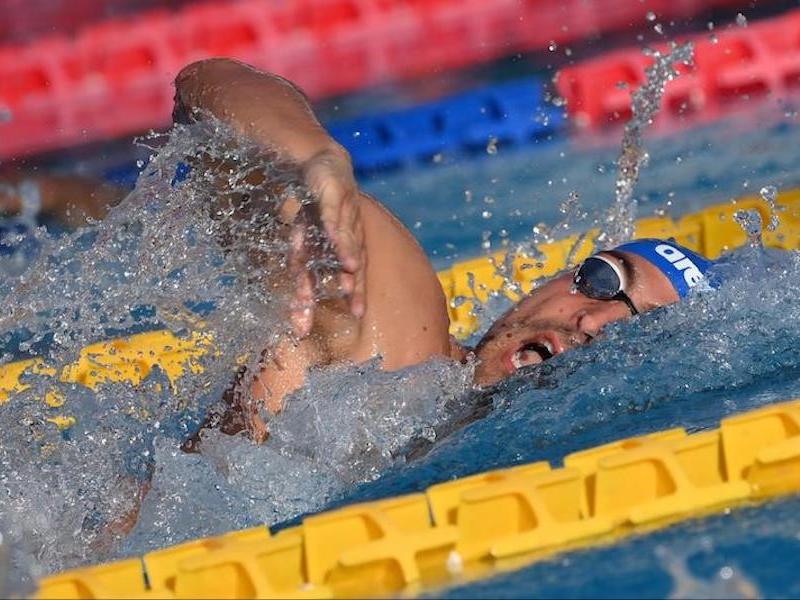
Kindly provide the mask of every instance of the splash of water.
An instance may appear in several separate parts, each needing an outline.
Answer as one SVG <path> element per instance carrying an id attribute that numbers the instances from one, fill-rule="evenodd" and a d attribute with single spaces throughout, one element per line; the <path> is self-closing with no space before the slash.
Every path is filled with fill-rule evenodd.
<path id="1" fill-rule="evenodd" d="M 270 419 L 270 442 L 260 447 L 243 437 L 203 434 L 203 455 L 185 455 L 178 447 L 217 402 L 244 362 L 255 373 L 277 339 L 288 334 L 288 303 L 292 290 L 280 286 L 291 253 L 290 225 L 275 217 L 291 198 L 300 200 L 310 251 L 306 266 L 316 274 L 319 295 L 329 293 L 325 279 L 337 267 L 332 250 L 313 218 L 313 200 L 300 183 L 296 167 L 236 136 L 220 123 L 208 121 L 145 140 L 156 150 L 131 195 L 102 222 L 59 239 L 39 231 L 40 248 L 27 267 L 0 294 L 10 312 L 0 316 L 4 362 L 35 352 L 57 368 L 72 361 L 85 344 L 133 330 L 167 327 L 181 337 L 199 330 L 213 337 L 214 350 L 201 359 L 204 372 L 180 379 L 174 388 L 158 368 L 138 387 L 109 382 L 94 390 L 31 374 L 24 381 L 31 386 L 0 407 L 0 519 L 11 548 L 11 581 L 13 590 L 44 574 L 258 523 L 274 523 L 320 507 L 354 482 L 367 481 L 404 457 L 398 451 L 412 436 L 431 431 L 471 385 L 471 366 L 434 361 L 399 373 L 384 373 L 374 364 L 314 370 L 305 388 L 287 400 L 286 411 Z M 76 419 L 73 426 L 62 432 L 47 419 L 66 412 Z M 63 407 L 49 407 L 40 400 L 50 391 L 66 399 Z"/>
<path id="2" fill-rule="evenodd" d="M 725 414 L 795 397 L 800 393 L 797 374 L 800 370 L 800 301 L 791 282 L 800 276 L 800 257 L 795 253 L 766 249 L 754 252 L 744 247 L 721 261 L 714 267 L 723 285 L 718 289 L 697 289 L 682 302 L 644 314 L 634 320 L 613 323 L 590 345 L 570 350 L 541 364 L 520 369 L 516 375 L 484 393 L 491 410 L 488 415 L 472 404 L 459 419 L 474 426 L 456 434 L 449 445 L 444 443 L 447 431 L 437 432 L 437 451 L 444 469 L 439 471 L 428 465 L 431 483 L 454 475 L 451 469 L 458 465 L 458 476 L 524 461 L 557 459 L 569 452 L 625 436 L 672 427 L 677 420 L 694 428 L 714 427 Z M 457 456 L 479 456 L 481 466 L 456 461 Z M 482 328 L 496 315 L 486 312 Z M 510 299 L 497 312 L 509 309 Z"/>
<path id="3" fill-rule="evenodd" d="M 708 580 L 695 576 L 689 568 L 688 561 L 698 552 L 691 547 L 687 548 L 675 549 L 664 546 L 657 546 L 655 551 L 659 561 L 671 577 L 673 584 L 669 599 L 740 599 L 755 600 L 762 597 L 757 587 L 744 573 L 740 568 L 728 565 L 723 566 L 714 577 Z M 708 554 L 714 550 L 710 539 L 701 540 L 701 551 Z"/>
<path id="4" fill-rule="evenodd" d="M 668 53 L 653 51 L 654 63 L 647 68 L 645 81 L 632 95 L 632 117 L 625 126 L 620 157 L 617 162 L 617 176 L 615 186 L 615 201 L 605 215 L 603 226 L 604 230 L 597 239 L 598 243 L 607 248 L 616 246 L 630 239 L 633 235 L 636 216 L 637 201 L 634 195 L 635 186 L 638 181 L 641 168 L 647 164 L 648 155 L 644 147 L 643 138 L 645 132 L 652 123 L 660 107 L 662 98 L 667 85 L 679 75 L 674 65 L 679 64 L 691 65 L 693 54 L 693 45 L 688 42 L 680 45 L 674 44 Z"/>
<path id="5" fill-rule="evenodd" d="M 157 432 L 179 437 L 192 430 L 246 356 L 253 372 L 272 343 L 286 333 L 286 290 L 273 286 L 270 279 L 288 260 L 287 226 L 273 217 L 289 197 L 298 197 L 304 205 L 313 200 L 297 183 L 296 170 L 236 136 L 219 123 L 209 122 L 191 127 L 177 127 L 170 136 L 147 140 L 160 145 L 133 193 L 102 222 L 57 239 L 37 229 L 38 252 L 22 272 L 8 279 L 0 294 L 7 309 L 0 318 L 3 363 L 36 352 L 57 369 L 74 360 L 84 345 L 125 332 L 166 326 L 180 337 L 199 330 L 213 337 L 216 350 L 203 357 L 204 374 L 180 380 L 174 390 L 160 373 L 153 374 L 152 382 L 135 391 L 119 385 L 107 385 L 96 392 L 30 377 L 31 389 L 0 408 L 4 437 L 0 450 L 4 504 L 0 509 L 0 520 L 42 533 L 23 540 L 20 552 L 29 550 L 51 568 L 78 562 L 96 548 L 105 526 L 117 515 L 136 508 L 121 497 L 136 498 L 138 483 L 152 467 L 152 442 Z M 68 400 L 64 410 L 77 417 L 78 425 L 63 436 L 46 420 L 54 415 L 38 400 L 53 389 Z M 319 270 L 332 265 L 321 237 L 313 267 Z M 55 494 L 50 481 L 54 475 L 66 485 Z M 66 526 L 72 540 L 61 540 L 57 529 Z M 41 522 L 30 523 L 32 506 Z"/>
<path id="6" fill-rule="evenodd" d="M 777 204 L 778 188 L 773 185 L 767 185 L 760 189 L 759 194 L 761 197 L 768 205 L 770 213 L 770 220 L 767 226 L 767 231 L 775 231 L 780 224 L 779 213 L 786 209 L 785 207 Z"/>
<path id="7" fill-rule="evenodd" d="M 645 70 L 645 83 L 632 93 L 632 116 L 624 129 L 621 152 L 617 164 L 617 175 L 615 185 L 615 200 L 603 217 L 590 224 L 601 229 L 595 237 L 582 232 L 568 254 L 567 266 L 573 265 L 578 251 L 589 240 L 592 244 L 592 251 L 598 247 L 614 247 L 631 238 L 634 232 L 637 204 L 634 191 L 642 167 L 647 163 L 648 155 L 644 147 L 643 136 L 658 112 L 667 84 L 678 76 L 675 64 L 691 65 L 694 47 L 688 42 L 681 45 L 673 44 L 668 53 L 653 51 L 654 62 Z M 559 209 L 564 216 L 552 229 L 541 223 L 534 227 L 529 238 L 509 249 L 501 262 L 490 255 L 489 259 L 502 283 L 500 292 L 517 296 L 524 293 L 514 277 L 514 265 L 520 258 L 523 262 L 523 269 L 543 265 L 545 257 L 540 247 L 574 231 L 586 228 L 586 211 L 581 208 L 578 193 L 573 191 Z M 476 299 L 472 304 L 471 313 L 478 318 L 485 309 Z M 487 253 L 491 250 L 491 244 L 487 242 L 490 236 L 485 233 L 483 246 Z M 454 301 L 460 304 L 468 298 L 459 298 Z M 496 297 L 499 293 L 491 293 L 489 299 Z M 541 280 L 533 283 L 533 288 L 540 284 Z"/>
<path id="8" fill-rule="evenodd" d="M 763 248 L 763 242 L 762 238 L 763 226 L 761 215 L 757 210 L 739 210 L 734 213 L 734 218 L 737 223 L 747 235 L 748 245 L 752 248 Z"/>

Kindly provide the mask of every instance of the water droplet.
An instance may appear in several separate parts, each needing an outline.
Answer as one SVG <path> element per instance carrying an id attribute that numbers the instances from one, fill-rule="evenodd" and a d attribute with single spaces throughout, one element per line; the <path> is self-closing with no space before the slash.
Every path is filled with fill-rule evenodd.
<path id="1" fill-rule="evenodd" d="M 452 308 L 458 308 L 461 306 L 470 299 L 464 296 L 455 296 L 450 302 L 451 309 Z"/>
<path id="2" fill-rule="evenodd" d="M 737 26 L 742 27 L 746 27 L 748 26 L 748 22 L 746 17 L 741 13 L 737 13 L 735 20 Z"/>
<path id="3" fill-rule="evenodd" d="M 558 46 L 556 42 L 551 40 L 548 45 L 547 47 L 550 52 L 553 52 L 557 50 Z"/>
<path id="4" fill-rule="evenodd" d="M 663 34 L 663 25 L 659 23 L 658 23 L 654 25 L 653 29 L 659 34 Z"/>
<path id="5" fill-rule="evenodd" d="M 462 558 L 460 554 L 456 551 L 452 550 L 448 555 L 446 562 L 446 567 L 448 572 L 452 575 L 458 575 L 462 573 L 464 569 L 464 563 Z"/>
<path id="6" fill-rule="evenodd" d="M 756 210 L 739 210 L 734 213 L 734 218 L 739 225 L 746 234 L 748 238 L 750 246 L 757 248 L 762 246 L 762 242 L 761 238 L 762 232 L 762 221 L 760 213 Z"/>
<path id="7" fill-rule="evenodd" d="M 646 15 L 646 19 L 651 22 L 655 21 L 656 18 L 656 14 L 652 11 L 648 11 Z"/>
<path id="8" fill-rule="evenodd" d="M 498 151 L 497 145 L 498 143 L 498 139 L 492 136 L 487 143 L 486 150 L 487 154 L 492 155 L 496 155 Z"/>
<path id="9" fill-rule="evenodd" d="M 767 227 L 767 231 L 774 231 L 778 228 L 780 221 L 778 213 L 785 209 L 785 207 L 777 205 L 778 188 L 773 185 L 768 185 L 761 188 L 759 195 L 767 202 L 770 212 L 770 221 Z"/>
<path id="10" fill-rule="evenodd" d="M 772 185 L 768 185 L 761 188 L 759 192 L 760 196 L 766 201 L 771 204 L 774 204 L 777 196 L 778 191 L 776 186 Z"/>
<path id="11" fill-rule="evenodd" d="M 487 219 L 489 219 L 493 216 L 491 211 L 485 210 L 481 213 L 482 218 Z"/>

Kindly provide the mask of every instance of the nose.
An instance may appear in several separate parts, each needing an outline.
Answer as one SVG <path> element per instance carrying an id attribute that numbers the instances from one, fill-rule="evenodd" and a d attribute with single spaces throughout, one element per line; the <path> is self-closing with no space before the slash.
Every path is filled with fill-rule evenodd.
<path id="1" fill-rule="evenodd" d="M 612 301 L 604 301 L 592 300 L 575 313 L 575 325 L 577 330 L 581 333 L 591 337 L 595 337 L 601 332 L 604 327 L 613 322 L 623 319 L 631 315 L 628 309 L 622 302 Z"/>

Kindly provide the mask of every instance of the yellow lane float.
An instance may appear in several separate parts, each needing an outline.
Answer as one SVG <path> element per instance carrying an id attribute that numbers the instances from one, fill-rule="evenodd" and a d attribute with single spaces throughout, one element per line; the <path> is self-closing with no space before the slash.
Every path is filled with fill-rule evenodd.
<path id="1" fill-rule="evenodd" d="M 625 536 L 771 497 L 800 491 L 800 400 L 763 408 L 724 419 L 719 429 L 690 434 L 679 428 L 615 442 L 565 456 L 562 469 L 540 462 L 492 471 L 435 485 L 420 493 L 350 506 L 304 518 L 301 525 L 272 534 L 265 526 L 189 542 L 127 560 L 65 572 L 39 581 L 38 599 L 145 598 L 331 598 L 412 595 L 514 569 L 567 549 L 615 541 Z"/>

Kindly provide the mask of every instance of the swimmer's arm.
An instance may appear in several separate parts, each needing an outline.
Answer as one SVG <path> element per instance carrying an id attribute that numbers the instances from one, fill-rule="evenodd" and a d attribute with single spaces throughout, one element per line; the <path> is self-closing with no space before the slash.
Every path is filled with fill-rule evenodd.
<path id="1" fill-rule="evenodd" d="M 267 146 L 276 147 L 293 160 L 303 163 L 320 153 L 329 151 L 346 155 L 346 151 L 332 139 L 316 118 L 306 98 L 300 90 L 290 82 L 278 76 L 260 71 L 243 63 L 231 59 L 213 58 L 192 63 L 183 69 L 176 78 L 176 91 L 174 119 L 181 122 L 194 120 L 200 111 L 205 111 L 234 126 L 238 131 Z"/>
<path id="2" fill-rule="evenodd" d="M 24 208 L 24 194 L 35 194 L 39 214 L 54 218 L 68 227 L 78 227 L 86 224 L 90 220 L 99 220 L 105 217 L 110 206 L 117 204 L 127 194 L 124 189 L 93 178 L 74 175 L 56 175 L 22 174 L 16 173 L 0 176 L 0 214 L 11 216 L 19 214 Z"/>
<path id="3" fill-rule="evenodd" d="M 360 216 L 360 194 L 355 180 L 349 155 L 327 132 L 316 118 L 306 98 L 296 86 L 284 79 L 230 59 L 215 58 L 196 62 L 184 68 L 177 77 L 174 119 L 179 122 L 191 121 L 210 113 L 266 147 L 274 148 L 302 167 L 306 183 L 319 200 L 321 220 L 334 243 L 342 266 L 340 285 L 344 293 L 350 297 L 351 312 L 360 318 L 365 310 L 365 259 L 363 227 Z M 310 329 L 310 317 L 305 324 Z"/>

